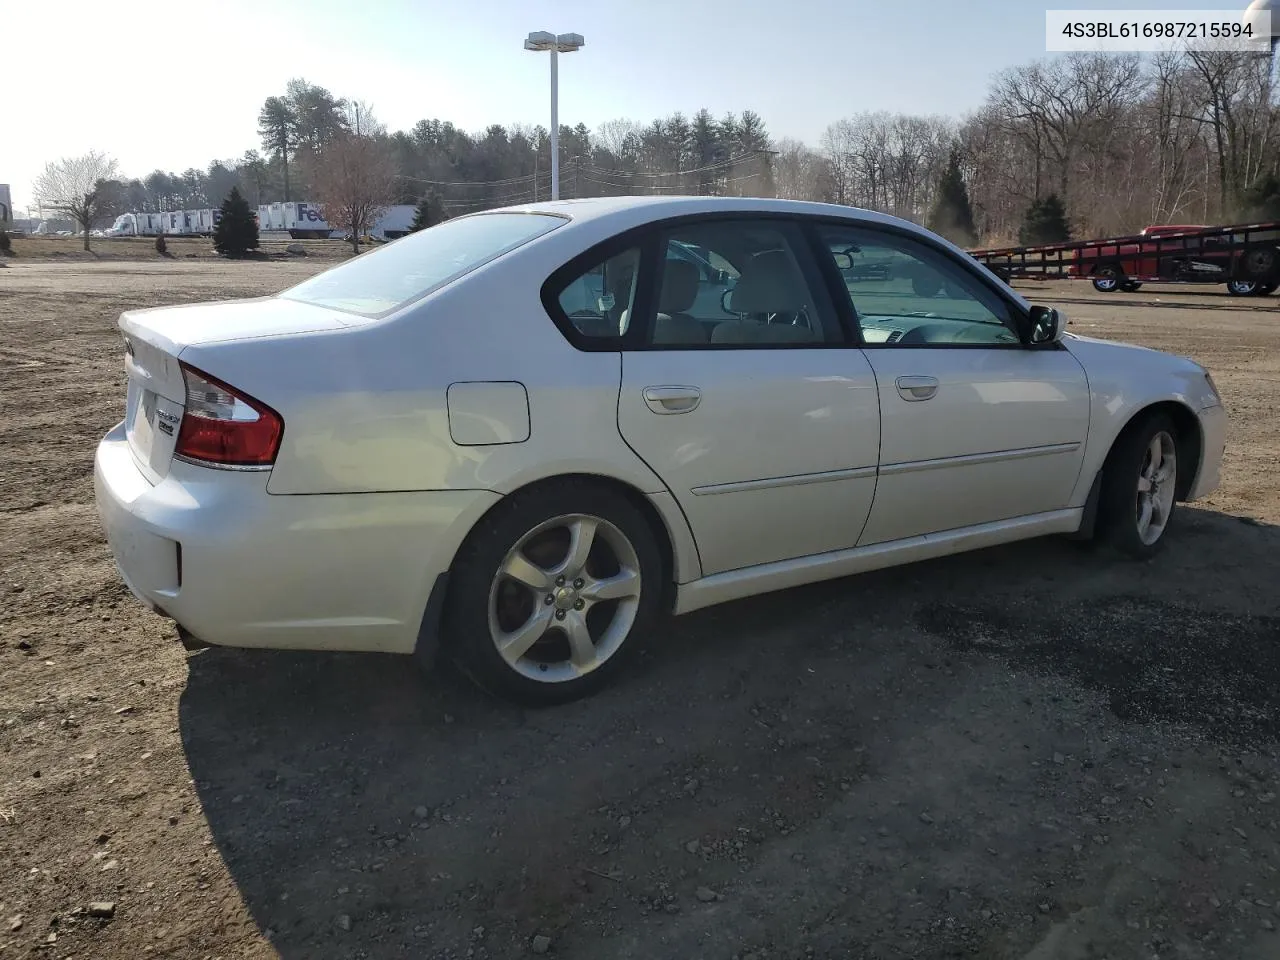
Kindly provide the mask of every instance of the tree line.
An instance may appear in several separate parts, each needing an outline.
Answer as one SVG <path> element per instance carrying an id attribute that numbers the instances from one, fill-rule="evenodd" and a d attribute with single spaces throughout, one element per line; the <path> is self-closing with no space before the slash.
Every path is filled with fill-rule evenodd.
<path id="1" fill-rule="evenodd" d="M 583 124 L 560 127 L 561 197 L 661 193 L 777 196 L 854 205 L 944 226 L 959 242 L 1011 243 L 1026 235 L 1029 213 L 1038 224 L 1061 208 L 1062 230 L 1080 237 L 1130 232 L 1157 222 L 1220 222 L 1280 214 L 1280 105 L 1268 58 L 1237 52 L 1170 52 L 1156 55 L 1072 53 L 1012 68 L 993 76 L 982 106 L 964 118 L 864 111 L 832 122 L 815 145 L 771 137 L 761 116 L 750 110 L 714 117 L 706 109 L 676 113 L 644 123 L 616 118 L 591 131 Z M 281 95 L 266 98 L 258 115 L 260 149 L 179 174 L 157 170 L 138 180 L 104 175 L 103 217 L 114 209 L 162 210 L 217 206 L 234 185 L 251 204 L 333 195 L 331 156 L 343 155 L 349 181 L 352 165 L 376 168 L 374 203 L 419 203 L 428 221 L 496 206 L 545 199 L 550 195 L 549 132 L 541 125 L 494 125 L 470 133 L 443 119 L 423 119 L 407 130 L 389 132 L 367 104 L 342 98 L 303 79 L 294 79 Z M 963 194 L 967 210 L 953 209 Z"/>

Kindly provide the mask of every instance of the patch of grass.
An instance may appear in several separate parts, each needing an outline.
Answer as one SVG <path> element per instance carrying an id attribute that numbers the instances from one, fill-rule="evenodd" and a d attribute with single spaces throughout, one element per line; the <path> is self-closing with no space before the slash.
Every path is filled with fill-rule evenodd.
<path id="1" fill-rule="evenodd" d="M 13 255 L 39 260 L 154 260 L 158 257 L 154 237 L 93 238 L 93 252 L 85 253 L 81 239 L 77 237 L 16 236 L 11 236 Z M 285 248 L 292 243 L 303 243 L 309 255 L 320 259 L 341 260 L 350 256 L 350 246 L 339 240 L 314 240 L 294 241 L 285 236 L 279 239 L 265 239 L 261 241 L 261 253 L 273 259 L 286 256 Z M 211 239 L 168 235 L 166 239 L 166 259 L 217 259 Z"/>

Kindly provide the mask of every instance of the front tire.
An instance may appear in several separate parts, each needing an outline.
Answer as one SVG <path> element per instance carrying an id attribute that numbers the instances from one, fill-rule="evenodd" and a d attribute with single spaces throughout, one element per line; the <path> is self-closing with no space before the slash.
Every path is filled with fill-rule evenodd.
<path id="1" fill-rule="evenodd" d="M 1162 548 L 1175 513 L 1178 462 L 1177 431 L 1171 419 L 1164 414 L 1155 414 L 1127 429 L 1117 441 L 1104 470 L 1099 508 L 1100 529 L 1104 540 L 1119 551 L 1138 559 L 1148 559 Z"/>
<path id="2" fill-rule="evenodd" d="M 663 596 L 664 566 L 658 544 L 646 517 L 624 496 L 589 480 L 568 479 L 548 482 L 510 496 L 483 519 L 456 557 L 445 614 L 445 648 L 465 674 L 487 691 L 530 707 L 563 703 L 589 695 L 605 684 L 622 666 L 659 611 Z"/>
<path id="3" fill-rule="evenodd" d="M 1226 284 L 1229 294 L 1240 296 L 1250 296 L 1256 293 L 1259 286 L 1257 282 L 1253 280 L 1241 279 L 1231 279 Z"/>

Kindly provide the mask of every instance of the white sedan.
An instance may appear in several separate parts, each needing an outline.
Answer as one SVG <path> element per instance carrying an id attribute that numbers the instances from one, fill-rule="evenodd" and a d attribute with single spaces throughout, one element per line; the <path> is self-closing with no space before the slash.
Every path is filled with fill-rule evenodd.
<path id="1" fill-rule="evenodd" d="M 484 687 L 529 704 L 582 696 L 621 669 L 656 617 L 805 583 L 1047 534 L 1096 537 L 1140 558 L 1164 544 L 1178 502 L 1197 499 L 1217 487 L 1227 418 L 1210 374 L 1189 359 L 1068 334 L 1056 309 L 1031 305 L 958 248 L 910 222 L 846 207 L 761 199 L 631 197 L 546 203 L 456 218 L 346 262 L 270 298 L 124 312 L 121 318 L 129 385 L 125 419 L 98 446 L 94 476 L 100 514 L 124 580 L 144 603 L 175 621 L 186 645 L 416 653 L 429 663 L 439 646 Z"/>

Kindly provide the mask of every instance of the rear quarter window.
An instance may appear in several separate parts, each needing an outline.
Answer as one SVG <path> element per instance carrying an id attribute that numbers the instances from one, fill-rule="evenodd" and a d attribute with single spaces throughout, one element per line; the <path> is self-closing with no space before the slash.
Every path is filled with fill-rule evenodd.
<path id="1" fill-rule="evenodd" d="M 565 218 L 549 214 L 485 213 L 451 220 L 412 234 L 343 263 L 280 293 L 282 298 L 318 305 L 370 318 L 382 317 L 423 297 L 442 286 L 568 222 Z"/>

